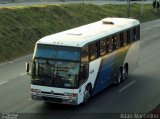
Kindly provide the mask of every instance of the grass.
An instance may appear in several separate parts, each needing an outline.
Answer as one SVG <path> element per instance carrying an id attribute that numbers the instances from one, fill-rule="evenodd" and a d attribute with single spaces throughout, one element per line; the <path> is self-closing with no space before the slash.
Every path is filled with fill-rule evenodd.
<path id="1" fill-rule="evenodd" d="M 90 4 L 84 4 L 86 5 L 80 4 L 69 4 L 67 5 L 48 5 L 34 6 L 30 6 L 12 7 L 0 8 L 0 20 L 1 18 L 0 27 L 0 61 L 2 62 L 10 60 L 33 52 L 34 46 L 36 41 L 45 36 L 51 34 L 79 26 L 92 22 L 100 20 L 103 18 L 108 17 L 126 17 L 126 6 L 124 5 L 104 5 L 98 6 Z M 138 19 L 142 22 L 150 21 L 155 19 L 159 19 L 160 17 L 160 11 L 156 14 L 155 15 L 154 10 L 151 5 L 144 5 L 144 12 L 143 16 L 141 16 L 140 11 L 140 5 L 136 4 L 132 4 L 131 7 L 131 13 L 130 17 Z"/>

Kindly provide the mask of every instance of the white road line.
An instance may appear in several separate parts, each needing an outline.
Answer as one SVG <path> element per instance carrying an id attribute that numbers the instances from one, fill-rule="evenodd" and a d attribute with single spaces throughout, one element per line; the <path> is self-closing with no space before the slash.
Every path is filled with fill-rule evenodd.
<path id="1" fill-rule="evenodd" d="M 28 97 L 28 101 L 31 101 L 33 99 L 29 98 Z"/>
<path id="2" fill-rule="evenodd" d="M 9 62 L 1 63 L 0 66 L 2 66 L 8 64 L 12 64 L 14 62 L 11 61 Z"/>
<path id="3" fill-rule="evenodd" d="M 26 73 L 22 73 L 22 74 L 19 75 L 22 76 L 26 75 Z"/>
<path id="4" fill-rule="evenodd" d="M 151 26 L 145 29 L 146 30 L 148 30 L 160 27 L 160 25 L 154 25 L 152 26 Z"/>
<path id="5" fill-rule="evenodd" d="M 0 66 L 7 64 L 7 62 L 5 63 L 1 63 Z"/>
<path id="6" fill-rule="evenodd" d="M 132 85 L 137 81 L 135 80 L 131 82 L 119 90 L 118 91 L 119 93 L 123 91 L 127 88 Z"/>
<path id="7" fill-rule="evenodd" d="M 4 85 L 2 84 L 9 82 L 7 81 L 2 81 L 4 82 L 0 82 L 0 85 Z"/>

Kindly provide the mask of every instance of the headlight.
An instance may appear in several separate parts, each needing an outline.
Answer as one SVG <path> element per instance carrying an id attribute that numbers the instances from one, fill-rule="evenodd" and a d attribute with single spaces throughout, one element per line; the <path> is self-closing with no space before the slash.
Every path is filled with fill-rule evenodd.
<path id="1" fill-rule="evenodd" d="M 31 89 L 31 92 L 34 93 L 41 93 L 41 90 L 37 89 Z"/>
<path id="2" fill-rule="evenodd" d="M 69 93 L 65 92 L 64 95 L 65 96 L 69 96 L 70 98 L 75 97 L 77 97 L 77 94 L 75 93 Z"/>

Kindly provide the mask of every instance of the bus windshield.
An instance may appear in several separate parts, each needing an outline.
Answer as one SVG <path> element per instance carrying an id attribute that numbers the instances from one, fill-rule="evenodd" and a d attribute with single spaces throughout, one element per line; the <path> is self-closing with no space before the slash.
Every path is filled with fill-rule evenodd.
<path id="1" fill-rule="evenodd" d="M 80 52 L 78 48 L 67 47 L 59 46 L 47 45 L 37 44 L 34 55 L 34 57 L 48 58 L 62 60 L 78 61 L 80 60 Z"/>
<path id="2" fill-rule="evenodd" d="M 79 84 L 77 84 L 79 72 L 80 64 L 80 52 L 78 48 L 66 47 L 61 46 L 57 46 L 41 44 L 37 44 L 36 48 L 35 48 L 33 65 L 32 70 L 32 75 L 33 77 L 32 84 L 39 85 L 55 87 L 66 88 L 74 88 Z"/>
<path id="3" fill-rule="evenodd" d="M 46 86 L 56 87 L 65 88 L 73 88 L 77 87 L 78 78 L 79 72 L 79 63 L 71 62 L 58 61 L 50 60 L 39 59 L 35 59 L 33 63 L 33 67 L 32 72 L 34 76 L 34 79 L 32 80 L 32 84 Z"/>

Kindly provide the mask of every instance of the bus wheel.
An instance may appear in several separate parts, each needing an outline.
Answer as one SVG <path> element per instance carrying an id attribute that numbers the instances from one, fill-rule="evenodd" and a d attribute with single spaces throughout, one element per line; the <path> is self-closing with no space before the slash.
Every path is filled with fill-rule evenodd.
<path id="1" fill-rule="evenodd" d="M 122 80 L 122 72 L 123 71 L 119 70 L 116 80 L 115 84 L 118 85 Z"/>
<path id="2" fill-rule="evenodd" d="M 85 90 L 84 95 L 84 99 L 83 103 L 86 104 L 88 101 L 90 99 L 92 90 L 90 85 L 88 85 Z"/>
<path id="3" fill-rule="evenodd" d="M 128 73 L 126 65 L 123 69 L 123 80 L 126 80 L 128 76 Z"/>

